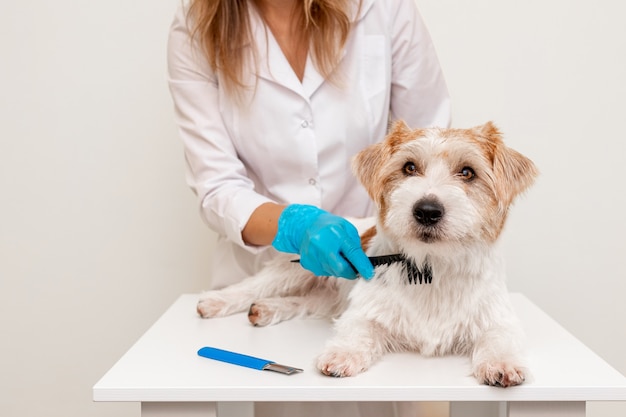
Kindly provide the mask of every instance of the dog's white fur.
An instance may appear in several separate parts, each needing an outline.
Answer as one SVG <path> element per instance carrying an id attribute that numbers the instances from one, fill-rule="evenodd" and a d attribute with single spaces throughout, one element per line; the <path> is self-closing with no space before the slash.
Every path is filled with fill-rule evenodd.
<path id="1" fill-rule="evenodd" d="M 317 360 L 317 367 L 325 374 L 333 376 L 352 376 L 364 371 L 385 352 L 415 351 L 425 355 L 463 354 L 471 356 L 472 372 L 481 383 L 506 387 L 522 383 L 527 375 L 523 357 L 523 335 L 510 304 L 506 287 L 504 266 L 494 247 L 514 198 L 530 186 L 537 174 L 534 164 L 527 158 L 503 144 L 500 133 L 492 123 L 470 129 L 409 129 L 403 122 L 397 122 L 385 140 L 362 151 L 354 158 L 354 172 L 378 206 L 376 225 L 361 236 L 369 256 L 402 253 L 418 265 L 431 264 L 433 275 L 432 284 L 409 284 L 403 264 L 376 267 L 375 277 L 370 281 L 316 277 L 291 261 L 293 255 L 282 255 L 272 261 L 258 274 L 230 287 L 202 294 L 197 308 L 201 317 L 218 317 L 249 309 L 249 320 L 256 325 L 268 325 L 299 316 L 335 317 L 335 334 Z M 423 201 L 442 209 L 435 222 L 417 221 L 423 214 L 416 209 Z"/>

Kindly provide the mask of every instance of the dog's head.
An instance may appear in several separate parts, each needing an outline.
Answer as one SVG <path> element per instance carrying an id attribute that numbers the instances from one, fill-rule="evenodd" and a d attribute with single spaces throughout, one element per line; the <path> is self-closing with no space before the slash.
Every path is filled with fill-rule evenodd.
<path id="1" fill-rule="evenodd" d="M 396 122 L 383 142 L 370 146 L 355 156 L 352 169 L 378 207 L 378 227 L 404 247 L 420 244 L 436 245 L 449 243 L 494 242 L 502 230 L 510 206 L 514 199 L 531 185 L 537 175 L 537 169 L 529 159 L 505 145 L 497 128 L 490 122 L 472 129 L 452 129 L 432 128 L 411 130 L 402 122 Z"/>

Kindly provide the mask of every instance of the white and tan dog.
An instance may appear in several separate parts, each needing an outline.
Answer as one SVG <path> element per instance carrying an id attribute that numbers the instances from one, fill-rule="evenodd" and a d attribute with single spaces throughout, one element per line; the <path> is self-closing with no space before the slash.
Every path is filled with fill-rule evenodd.
<path id="1" fill-rule="evenodd" d="M 227 288 L 202 294 L 197 308 L 201 317 L 218 317 L 249 309 L 249 320 L 256 325 L 268 325 L 299 316 L 335 317 L 335 334 L 317 360 L 317 367 L 326 375 L 344 377 L 362 373 L 385 352 L 414 351 L 426 355 L 463 354 L 471 357 L 473 375 L 482 383 L 506 387 L 522 383 L 527 376 L 523 356 L 523 335 L 510 304 L 506 287 L 504 266 L 494 247 L 514 198 L 530 186 L 538 173 L 534 164 L 524 156 L 504 145 L 500 133 L 492 123 L 470 129 L 409 129 L 403 122 L 397 122 L 383 142 L 368 147 L 356 156 L 353 163 L 354 172 L 376 204 L 378 209 L 375 226 L 361 235 L 368 256 L 400 254 L 404 261 L 378 266 L 372 281 L 316 277 L 290 261 L 294 255 L 280 255 L 258 274 Z M 415 284 L 415 266 L 419 271 L 429 283 Z"/>

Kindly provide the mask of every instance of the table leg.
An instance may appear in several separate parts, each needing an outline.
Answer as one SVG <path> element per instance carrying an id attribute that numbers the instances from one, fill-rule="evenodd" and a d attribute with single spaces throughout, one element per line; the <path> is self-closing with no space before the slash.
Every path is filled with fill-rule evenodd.
<path id="1" fill-rule="evenodd" d="M 450 417 L 505 417 L 502 411 L 504 403 L 497 402 L 465 401 L 450 402 Z"/>
<path id="2" fill-rule="evenodd" d="M 217 405 L 217 417 L 254 417 L 254 402 L 219 402 Z"/>
<path id="3" fill-rule="evenodd" d="M 217 408 L 216 403 L 212 402 L 141 402 L 141 417 L 217 417 Z"/>
<path id="4" fill-rule="evenodd" d="M 541 402 L 508 402 L 508 417 L 581 417 L 585 417 L 586 413 L 586 403 L 583 401 L 571 402 L 565 401 L 561 402 L 551 401 L 545 401 Z"/>

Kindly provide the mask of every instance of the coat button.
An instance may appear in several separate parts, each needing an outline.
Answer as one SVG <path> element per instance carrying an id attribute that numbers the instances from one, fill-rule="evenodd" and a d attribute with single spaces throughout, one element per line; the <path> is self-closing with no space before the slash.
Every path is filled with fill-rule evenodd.
<path id="1" fill-rule="evenodd" d="M 315 186 L 317 183 L 316 179 L 312 178 L 309 179 L 309 184 L 313 186 Z"/>
<path id="2" fill-rule="evenodd" d="M 303 128 L 307 128 L 309 126 L 309 122 L 307 120 L 303 120 L 301 123 L 301 127 Z"/>

